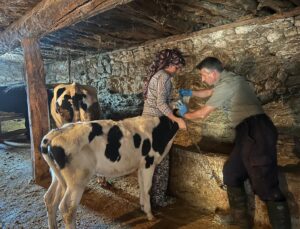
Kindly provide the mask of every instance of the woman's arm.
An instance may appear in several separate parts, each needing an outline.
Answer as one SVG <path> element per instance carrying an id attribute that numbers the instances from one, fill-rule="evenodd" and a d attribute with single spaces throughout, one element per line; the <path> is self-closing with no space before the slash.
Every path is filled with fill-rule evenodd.
<path id="1" fill-rule="evenodd" d="M 185 129 L 187 128 L 186 125 L 185 121 L 181 118 L 174 116 L 173 113 L 169 113 L 167 116 L 167 117 L 178 124 L 180 129 Z"/>
<path id="2" fill-rule="evenodd" d="M 157 107 L 164 115 L 168 116 L 168 114 L 172 113 L 172 108 L 171 110 L 169 103 L 168 105 L 170 94 L 171 96 L 172 86 L 171 77 L 167 74 L 163 72 L 160 75 L 157 80 L 157 85 L 156 96 L 157 94 L 156 101 Z"/>
<path id="3" fill-rule="evenodd" d="M 169 99 L 170 93 L 171 95 L 172 87 L 171 79 L 167 74 L 165 75 L 161 75 L 158 80 L 157 89 L 157 108 L 165 115 L 173 121 L 178 123 L 180 129 L 186 129 L 186 125 L 183 119 L 178 117 L 174 116 L 172 110 L 167 102 Z"/>

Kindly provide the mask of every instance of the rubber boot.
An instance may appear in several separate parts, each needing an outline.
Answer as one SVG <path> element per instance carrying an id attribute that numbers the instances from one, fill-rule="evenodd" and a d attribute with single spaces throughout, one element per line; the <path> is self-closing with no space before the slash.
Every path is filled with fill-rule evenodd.
<path id="1" fill-rule="evenodd" d="M 288 205 L 286 201 L 277 202 L 273 201 L 267 201 L 266 204 L 267 205 L 268 213 L 271 225 L 272 225 L 272 229 L 291 229 L 291 219 Z"/>
<path id="2" fill-rule="evenodd" d="M 223 224 L 236 225 L 240 227 L 238 228 L 245 229 L 250 229 L 251 227 L 251 222 L 250 217 L 248 213 L 247 202 L 247 198 L 246 193 L 244 187 L 229 187 L 228 185 L 227 189 L 228 199 L 229 201 L 230 211 L 224 214 L 224 212 L 220 214 L 221 213 L 216 213 L 215 220 L 219 221 Z"/>

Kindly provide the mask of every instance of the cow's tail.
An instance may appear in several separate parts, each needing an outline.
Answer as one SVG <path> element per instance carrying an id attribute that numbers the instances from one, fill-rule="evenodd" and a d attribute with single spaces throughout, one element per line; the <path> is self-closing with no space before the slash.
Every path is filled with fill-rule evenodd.
<path id="1" fill-rule="evenodd" d="M 63 190 L 66 190 L 66 183 L 64 178 L 62 175 L 60 170 L 58 166 L 50 155 L 51 155 L 51 140 L 56 136 L 55 131 L 52 131 L 43 137 L 41 144 L 41 150 L 40 148 L 43 157 L 49 166 L 50 167 L 52 179 L 54 175 L 58 181 L 62 186 Z"/>

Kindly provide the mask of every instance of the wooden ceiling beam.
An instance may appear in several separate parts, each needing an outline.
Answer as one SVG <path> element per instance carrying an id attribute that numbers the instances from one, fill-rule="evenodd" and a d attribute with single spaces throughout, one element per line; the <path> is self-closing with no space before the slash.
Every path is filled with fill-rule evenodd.
<path id="1" fill-rule="evenodd" d="M 33 37 L 40 38 L 45 35 L 83 20 L 119 6 L 129 3 L 134 0 L 44 0 L 17 21 L 10 25 L 7 29 L 0 33 L 0 55 L 13 50 L 20 45 L 20 41 L 28 37 Z"/>

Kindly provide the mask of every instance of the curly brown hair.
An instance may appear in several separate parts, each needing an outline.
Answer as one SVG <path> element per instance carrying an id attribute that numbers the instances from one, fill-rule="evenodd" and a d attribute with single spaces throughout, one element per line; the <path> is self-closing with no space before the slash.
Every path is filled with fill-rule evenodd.
<path id="1" fill-rule="evenodd" d="M 176 49 L 165 49 L 157 53 L 154 60 L 150 66 L 149 69 L 149 75 L 145 78 L 144 85 L 144 98 L 148 97 L 147 96 L 148 86 L 151 79 L 155 73 L 171 65 L 180 66 L 184 66 L 185 64 L 185 60 L 183 56 L 182 52 L 175 48 Z"/>

